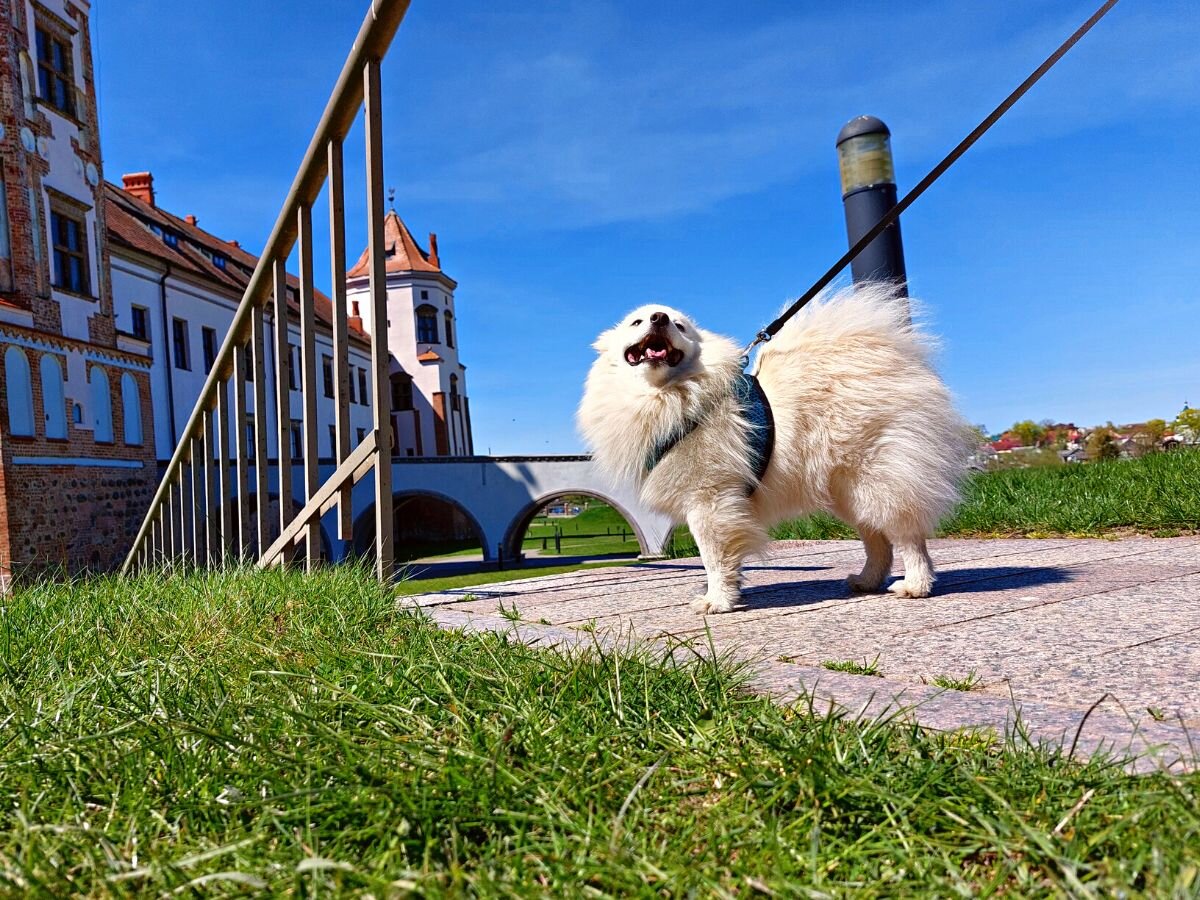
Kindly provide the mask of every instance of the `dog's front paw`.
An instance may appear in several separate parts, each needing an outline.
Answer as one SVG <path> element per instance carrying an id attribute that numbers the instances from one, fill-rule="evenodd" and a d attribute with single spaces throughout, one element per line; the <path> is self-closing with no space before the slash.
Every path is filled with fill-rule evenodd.
<path id="1" fill-rule="evenodd" d="M 730 612 L 734 609 L 736 598 L 731 598 L 727 596 L 707 593 L 692 600 L 690 607 L 696 614 L 704 615 Z"/>
<path id="2" fill-rule="evenodd" d="M 861 574 L 848 575 L 847 582 L 848 586 L 852 591 L 859 592 L 876 592 L 880 590 L 882 586 L 882 579 L 876 578 L 869 578 Z"/>
<path id="3" fill-rule="evenodd" d="M 911 599 L 924 598 L 930 596 L 932 588 L 932 583 L 911 583 L 907 578 L 903 578 L 896 581 L 888 587 L 888 591 L 901 598 L 913 598 Z"/>

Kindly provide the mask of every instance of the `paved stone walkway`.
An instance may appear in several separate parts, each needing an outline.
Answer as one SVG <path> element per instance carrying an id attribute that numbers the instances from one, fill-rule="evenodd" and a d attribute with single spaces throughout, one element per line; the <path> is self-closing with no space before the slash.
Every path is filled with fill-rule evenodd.
<path id="1" fill-rule="evenodd" d="M 526 642 L 563 647 L 637 640 L 712 646 L 751 664 L 751 687 L 787 702 L 810 696 L 823 708 L 833 704 L 859 716 L 902 715 L 933 729 L 985 728 L 1008 734 L 1017 722 L 1031 740 L 1075 747 L 1077 755 L 1104 749 L 1136 755 L 1135 770 L 1200 767 L 1200 537 L 1165 539 L 937 540 L 930 547 L 939 575 L 934 597 L 920 601 L 849 593 L 843 580 L 863 564 L 861 544 L 843 541 L 778 541 L 764 558 L 748 568 L 742 610 L 701 619 L 688 609 L 689 598 L 703 591 L 704 572 L 698 560 L 679 560 L 542 577 L 409 598 L 445 627 L 510 631 Z M 824 660 L 876 661 L 883 678 L 834 673 L 822 667 Z M 961 678 L 973 671 L 982 681 L 972 692 L 945 690 L 929 684 L 938 674 Z"/>

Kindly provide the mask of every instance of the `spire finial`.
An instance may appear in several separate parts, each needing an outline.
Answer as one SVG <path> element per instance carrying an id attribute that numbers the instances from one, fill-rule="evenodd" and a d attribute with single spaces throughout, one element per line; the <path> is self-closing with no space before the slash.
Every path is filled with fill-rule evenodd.
<path id="1" fill-rule="evenodd" d="M 390 209 L 394 210 L 395 187 L 388 187 L 388 204 Z"/>

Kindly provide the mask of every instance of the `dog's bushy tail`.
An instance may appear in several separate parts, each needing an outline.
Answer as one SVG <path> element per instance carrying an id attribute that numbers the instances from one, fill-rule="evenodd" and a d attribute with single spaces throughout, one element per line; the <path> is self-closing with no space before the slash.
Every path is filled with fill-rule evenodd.
<path id="1" fill-rule="evenodd" d="M 929 362 L 938 348 L 938 341 L 923 328 L 923 310 L 919 302 L 900 295 L 896 284 L 884 282 L 863 284 L 823 291 L 782 328 L 771 343 L 781 349 L 800 348 L 810 343 L 827 346 L 849 339 L 873 335 L 885 337 L 892 345 L 898 345 L 912 358 Z"/>

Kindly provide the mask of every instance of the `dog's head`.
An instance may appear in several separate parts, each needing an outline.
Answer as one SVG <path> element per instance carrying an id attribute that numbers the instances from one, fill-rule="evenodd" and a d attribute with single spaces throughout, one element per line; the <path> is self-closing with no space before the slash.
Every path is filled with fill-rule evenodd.
<path id="1" fill-rule="evenodd" d="M 704 335 L 683 313 L 666 306 L 652 304 L 640 307 L 627 315 L 619 324 L 601 334 L 593 345 L 604 361 L 654 385 L 661 385 L 691 372 L 700 359 Z"/>

